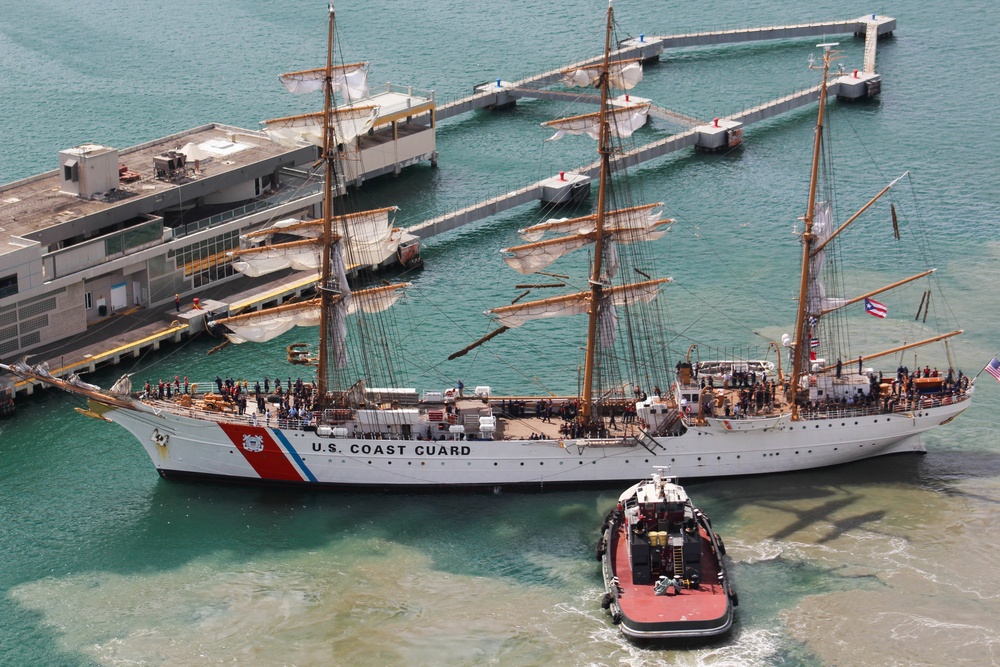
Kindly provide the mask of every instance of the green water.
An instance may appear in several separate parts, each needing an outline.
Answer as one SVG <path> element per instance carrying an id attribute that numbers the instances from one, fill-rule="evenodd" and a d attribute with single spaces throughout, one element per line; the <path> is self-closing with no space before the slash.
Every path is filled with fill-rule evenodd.
<path id="1" fill-rule="evenodd" d="M 820 472 L 692 484 L 688 489 L 726 538 L 741 602 L 733 636 L 717 646 L 690 651 L 656 651 L 628 645 L 599 608 L 600 574 L 592 553 L 598 525 L 621 489 L 533 493 L 321 493 L 160 481 L 141 449 L 121 430 L 76 415 L 69 398 L 48 391 L 20 403 L 17 419 L 0 424 L 0 665 L 388 665 L 780 665 L 991 664 L 999 632 L 995 559 L 1000 467 L 993 421 L 1000 388 L 983 375 L 970 411 L 925 438 L 928 455 L 873 461 Z M 858 17 L 873 10 L 898 18 L 897 36 L 878 45 L 884 93 L 874 102 L 831 106 L 842 220 L 889 180 L 910 169 L 897 194 L 906 217 L 927 230 L 918 256 L 895 250 L 884 214 L 863 220 L 844 260 L 851 281 L 879 285 L 933 263 L 948 302 L 934 304 L 932 318 L 967 330 L 955 346 L 960 368 L 973 375 L 996 353 L 997 164 L 989 122 L 999 87 L 993 31 L 1000 18 L 994 4 L 912 2 L 902 6 L 775 2 L 761 8 L 725 0 L 710 5 L 618 2 L 619 23 L 631 35 Z M 316 65 L 325 40 L 323 3 L 181 2 L 150 5 L 87 2 L 5 4 L 0 27 L 0 183 L 54 168 L 57 150 L 91 140 L 122 148 L 213 121 L 254 128 L 258 120 L 310 110 L 310 100 L 283 95 L 274 75 Z M 804 207 L 814 106 L 746 129 L 744 147 L 723 156 L 680 152 L 634 170 L 642 200 L 662 202 L 678 223 L 655 252 L 675 282 L 666 291 L 674 356 L 691 344 L 763 347 L 789 328 L 798 258 L 793 228 Z M 346 59 L 371 59 L 372 79 L 436 90 L 439 101 L 466 94 L 482 81 L 518 78 L 596 54 L 604 2 L 400 2 L 337 4 Z M 540 211 L 528 206 L 428 241 L 412 295 L 401 306 L 410 383 L 421 390 L 444 387 L 458 377 L 506 390 L 575 390 L 580 334 L 570 327 L 512 332 L 476 354 L 448 363 L 445 357 L 491 329 L 481 311 L 516 296 L 515 279 L 495 258 Z M 411 167 L 401 178 L 366 183 L 362 195 L 372 206 L 398 204 L 403 226 L 594 159 L 592 143 L 576 138 L 542 144 L 548 133 L 537 125 L 566 110 L 560 103 L 523 102 L 510 112 L 471 114 L 442 124 L 438 131 L 439 168 Z M 812 39 L 670 52 L 634 92 L 685 114 L 711 119 L 815 83 L 806 66 Z M 260 350 L 231 347 L 208 358 L 213 341 L 196 341 L 88 379 L 107 386 L 122 369 L 144 376 L 297 374 L 282 349 L 302 334 L 291 333 Z M 851 343 L 910 335 L 915 288 L 901 291 L 890 315 Z M 655 120 L 636 135 L 640 143 L 678 130 Z M 861 62 L 862 43 L 842 35 L 849 69 Z"/>

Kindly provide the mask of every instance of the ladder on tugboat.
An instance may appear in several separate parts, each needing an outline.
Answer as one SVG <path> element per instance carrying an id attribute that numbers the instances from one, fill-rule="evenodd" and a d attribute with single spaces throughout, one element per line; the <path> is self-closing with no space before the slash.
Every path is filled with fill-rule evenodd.
<path id="1" fill-rule="evenodd" d="M 681 541 L 677 540 L 672 546 L 672 553 L 674 573 L 673 573 L 674 577 L 678 579 L 682 577 L 684 573 L 683 556 L 683 546 Z"/>

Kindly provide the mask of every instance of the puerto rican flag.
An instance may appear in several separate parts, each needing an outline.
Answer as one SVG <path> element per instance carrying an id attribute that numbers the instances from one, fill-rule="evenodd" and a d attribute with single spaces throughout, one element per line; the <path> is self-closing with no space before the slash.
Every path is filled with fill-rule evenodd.
<path id="1" fill-rule="evenodd" d="M 869 298 L 865 298 L 865 312 L 873 316 L 884 319 L 887 315 L 887 306 L 884 304 Z"/>

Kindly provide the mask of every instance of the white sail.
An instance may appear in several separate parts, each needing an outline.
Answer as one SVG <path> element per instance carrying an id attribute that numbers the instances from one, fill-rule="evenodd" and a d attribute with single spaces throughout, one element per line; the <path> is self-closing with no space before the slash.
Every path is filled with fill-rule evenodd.
<path id="1" fill-rule="evenodd" d="M 321 248 L 322 244 L 319 239 L 306 239 L 308 240 L 231 251 L 226 254 L 234 258 L 232 264 L 234 269 L 250 277 L 256 277 L 277 271 L 290 268 L 296 270 L 319 270 L 322 265 Z"/>
<path id="2" fill-rule="evenodd" d="M 412 283 L 406 282 L 369 288 L 353 292 L 353 298 L 351 307 L 347 311 L 349 315 L 360 310 L 367 313 L 375 313 L 384 311 L 391 307 L 405 294 L 404 290 L 412 286 Z"/>
<path id="3" fill-rule="evenodd" d="M 398 208 L 390 207 L 372 211 L 335 218 L 336 228 L 348 241 L 344 249 L 347 262 L 353 265 L 374 266 L 379 265 L 394 254 L 398 248 L 403 230 L 392 226 L 390 214 Z"/>
<path id="4" fill-rule="evenodd" d="M 591 215 L 574 218 L 565 218 L 551 219 L 518 231 L 519 235 L 527 241 L 539 241 L 547 233 L 567 234 L 572 233 L 587 233 L 596 230 L 596 213 Z M 661 218 L 663 202 L 656 203 L 610 211 L 605 214 L 606 225 L 619 228 L 628 227 L 647 227 Z"/>
<path id="5" fill-rule="evenodd" d="M 522 274 L 534 273 L 542 270 L 564 255 L 595 242 L 595 231 L 581 232 L 570 236 L 502 249 L 503 259 L 512 268 Z M 662 237 L 673 220 L 668 219 L 663 221 L 655 220 L 646 227 L 614 227 L 604 229 L 608 242 L 609 259 L 610 264 L 607 268 L 608 275 L 612 277 L 615 273 L 614 268 L 617 264 L 617 257 L 613 244 L 628 244 L 637 242 L 657 240 Z M 623 219 L 624 223 L 631 221 Z"/>
<path id="6" fill-rule="evenodd" d="M 225 335 L 233 344 L 241 344 L 245 342 L 267 342 L 297 326 L 318 326 L 320 322 L 320 299 L 316 298 L 300 303 L 287 305 L 276 308 L 218 320 L 209 324 L 223 324 L 230 330 Z"/>
<path id="7" fill-rule="evenodd" d="M 627 138 L 646 123 L 649 109 L 651 105 L 647 103 L 634 105 L 608 110 L 607 115 L 611 134 L 618 138 Z M 543 126 L 556 128 L 557 132 L 546 141 L 558 140 L 567 134 L 578 135 L 585 134 L 596 140 L 600 138 L 600 128 L 599 113 L 586 114 L 542 123 Z"/>
<path id="8" fill-rule="evenodd" d="M 512 328 L 519 327 L 527 321 L 589 313 L 591 302 L 591 291 L 586 291 L 567 295 L 495 308 L 484 312 L 489 316 L 493 316 L 499 324 Z M 634 303 L 649 303 L 658 295 L 660 286 L 671 281 L 669 277 L 623 286 L 607 288 L 603 292 L 605 303 L 620 306 L 630 305 Z"/>
<path id="9" fill-rule="evenodd" d="M 543 270 L 562 256 L 572 251 L 591 244 L 595 241 L 588 234 L 578 234 L 569 237 L 554 239 L 522 246 L 502 249 L 503 259 L 514 270 L 522 274 L 530 274 Z"/>
<path id="10" fill-rule="evenodd" d="M 366 67 L 367 63 L 361 62 L 332 67 L 331 90 L 347 100 L 355 100 L 367 97 L 369 92 Z M 326 76 L 326 68 L 317 68 L 279 75 L 280 80 L 288 92 L 295 93 L 307 93 L 321 90 Z"/>
<path id="11" fill-rule="evenodd" d="M 822 271 L 825 263 L 825 247 L 810 257 L 810 275 L 812 283 L 808 292 L 806 312 L 812 314 L 817 314 L 827 309 L 835 309 L 844 305 L 849 299 L 841 298 L 827 297 L 825 287 L 821 280 Z M 833 232 L 832 208 L 828 202 L 819 205 L 814 218 L 812 230 L 814 241 L 817 246 L 825 242 Z"/>
<path id="12" fill-rule="evenodd" d="M 273 140 L 283 145 L 294 146 L 304 143 L 322 146 L 324 130 L 324 112 L 292 116 L 264 121 L 264 132 Z M 339 143 L 349 143 L 369 130 L 378 116 L 378 108 L 372 105 L 332 110 L 336 138 Z"/>
<path id="13" fill-rule="evenodd" d="M 240 344 L 247 342 L 267 342 L 297 326 L 318 326 L 320 322 L 321 299 L 315 298 L 301 303 L 284 305 L 276 308 L 222 319 L 211 322 L 213 326 L 219 324 L 225 325 L 230 331 L 225 334 L 231 343 Z M 412 283 L 401 283 L 360 290 L 349 294 L 348 299 L 340 298 L 336 301 L 342 306 L 345 315 L 355 314 L 359 311 L 370 313 L 380 312 L 389 308 L 403 296 L 405 288 L 409 287 Z"/>
<path id="14" fill-rule="evenodd" d="M 273 222 L 269 227 L 241 235 L 241 241 L 248 242 L 271 239 L 275 234 L 280 233 L 298 236 L 304 238 L 320 238 L 323 234 L 323 220 L 302 220 L 294 218 L 290 218 Z"/>
<path id="15" fill-rule="evenodd" d="M 612 63 L 609 68 L 609 78 L 612 87 L 624 90 L 630 90 L 642 80 L 643 72 L 640 59 L 634 59 Z M 596 64 L 590 66 L 563 70 L 561 84 L 570 87 L 584 87 L 596 85 L 600 77 L 602 65 Z"/>
<path id="16" fill-rule="evenodd" d="M 333 226 L 336 233 L 343 235 L 347 232 L 353 237 L 357 229 L 361 227 L 366 227 L 376 230 L 383 230 L 389 227 L 393 221 L 391 214 L 399 209 L 395 206 L 335 216 L 332 220 Z M 323 235 L 323 219 L 303 220 L 295 218 L 287 218 L 272 223 L 269 227 L 241 235 L 241 241 L 253 241 L 272 238 L 276 233 L 289 234 L 306 238 L 317 238 Z M 358 236 L 367 236 L 362 229 Z M 345 231 L 345 225 L 349 226 Z"/>

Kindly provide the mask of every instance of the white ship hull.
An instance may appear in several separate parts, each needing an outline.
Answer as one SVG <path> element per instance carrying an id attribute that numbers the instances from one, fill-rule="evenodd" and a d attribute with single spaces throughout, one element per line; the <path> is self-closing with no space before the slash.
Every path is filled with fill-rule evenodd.
<path id="1" fill-rule="evenodd" d="M 685 479 L 790 472 L 830 466 L 891 454 L 925 451 L 919 434 L 950 421 L 969 406 L 968 394 L 963 400 L 906 413 L 899 412 L 790 422 L 787 418 L 712 420 L 705 426 L 689 428 L 683 435 L 635 440 L 466 440 L 368 439 L 320 436 L 314 431 L 257 426 L 243 422 L 194 419 L 165 412 L 155 413 L 142 404 L 136 409 L 106 406 L 101 416 L 124 427 L 142 443 L 157 470 L 165 477 L 209 477 L 242 480 L 322 485 L 428 487 L 530 485 L 575 485 L 633 480 L 653 466 L 669 465 L 672 473 Z"/>

